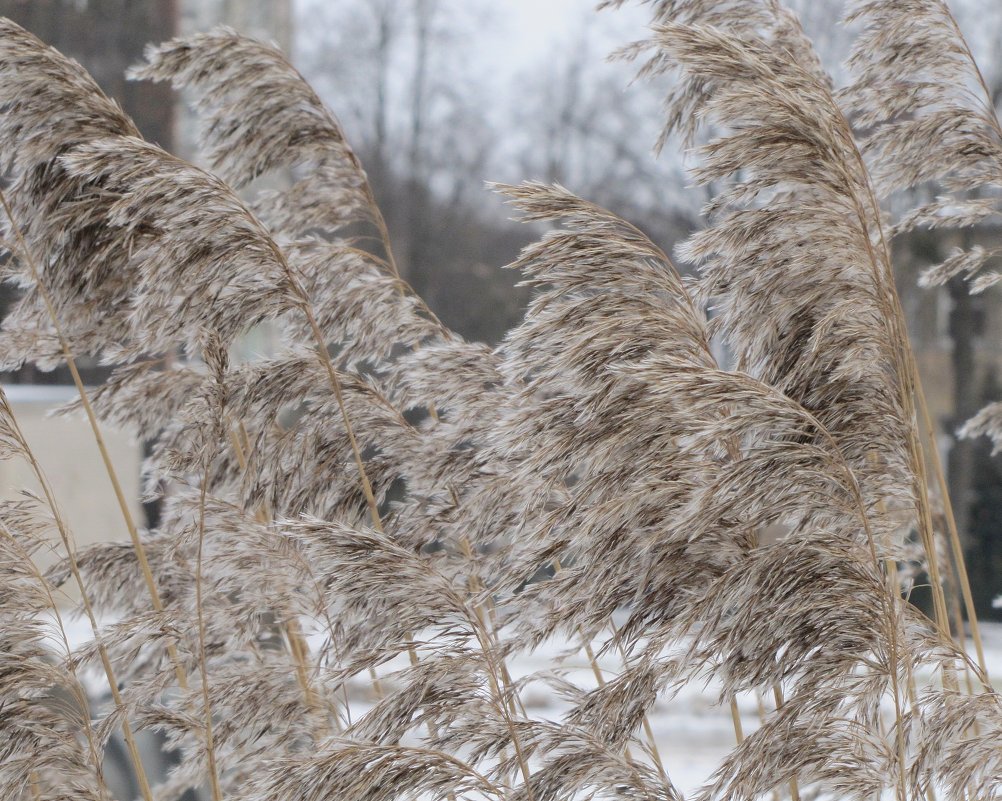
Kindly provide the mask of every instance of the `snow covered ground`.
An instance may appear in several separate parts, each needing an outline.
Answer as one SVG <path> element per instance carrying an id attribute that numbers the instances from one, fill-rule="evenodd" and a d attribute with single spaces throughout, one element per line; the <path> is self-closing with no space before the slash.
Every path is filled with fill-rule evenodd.
<path id="1" fill-rule="evenodd" d="M 725 754 L 734 746 L 735 738 L 729 707 L 718 704 L 719 689 L 712 684 L 701 686 L 693 684 L 685 687 L 670 701 L 659 700 L 650 718 L 659 753 L 675 786 L 687 795 L 710 777 Z M 528 713 L 534 718 L 560 720 L 568 704 L 539 682 L 528 687 L 522 697 Z M 550 642 L 533 653 L 519 658 L 508 665 L 514 679 L 550 668 L 557 657 L 568 652 L 572 644 L 567 642 Z M 1002 684 L 1002 623 L 981 623 L 989 671 L 996 685 Z M 565 677 L 584 690 L 596 687 L 596 679 L 584 653 L 578 653 L 564 660 Z M 759 726 L 758 698 L 747 696 L 739 700 L 742 727 L 746 735 Z M 361 677 L 351 691 L 353 715 L 363 714 L 372 702 L 371 684 Z M 88 638 L 87 628 L 81 621 L 69 625 L 69 637 L 78 644 Z M 604 673 L 611 677 L 618 669 L 617 658 L 603 657 L 599 661 Z M 405 656 L 380 668 L 380 674 L 384 676 L 408 664 Z M 766 708 L 772 708 L 772 698 L 763 698 Z M 99 677 L 94 676 L 94 687 L 100 687 Z M 975 647 L 969 642 L 969 653 L 973 656 Z"/>
<path id="2" fill-rule="evenodd" d="M 649 717 L 659 753 L 673 783 L 686 796 L 706 782 L 735 743 L 735 734 L 729 705 L 719 704 L 719 685 L 710 683 L 705 685 L 689 684 L 670 700 L 659 699 Z M 573 648 L 571 642 L 550 642 L 531 654 L 522 656 L 507 665 L 514 680 L 552 667 L 556 658 Z M 526 711 L 534 718 L 560 720 L 568 704 L 540 683 L 529 686 L 522 696 Z M 1002 624 L 982 623 L 981 628 L 989 671 L 997 687 L 1002 682 Z M 597 681 L 583 651 L 564 660 L 565 677 L 583 690 L 595 688 Z M 743 731 L 746 736 L 760 726 L 759 699 L 751 695 L 740 697 L 738 704 Z M 603 657 L 598 661 L 606 677 L 614 676 L 620 667 L 616 657 Z M 380 673 L 406 667 L 406 659 L 402 657 L 386 666 Z M 372 695 L 365 680 L 360 680 L 356 692 L 363 698 Z M 767 711 L 775 705 L 770 696 L 760 700 Z M 975 653 L 973 642 L 968 641 L 968 652 L 973 658 Z M 363 701 L 357 709 L 364 710 L 367 704 Z M 888 703 L 888 715 L 894 715 Z"/>
<path id="3" fill-rule="evenodd" d="M 685 687 L 671 701 L 659 700 L 650 717 L 659 753 L 673 782 L 686 796 L 706 781 L 736 742 L 729 705 L 719 705 L 719 685 L 710 684 L 703 686 L 692 684 Z M 1002 682 L 1002 623 L 981 623 L 988 668 L 996 687 Z M 517 660 L 511 667 L 515 677 L 546 668 L 553 656 L 568 647 L 568 642 L 551 645 L 529 656 Z M 531 689 L 524 697 L 528 712 L 535 717 L 559 719 L 564 704 Z M 759 699 L 749 695 L 738 699 L 743 732 L 747 735 L 759 726 Z M 569 677 L 581 688 L 594 688 L 596 681 L 585 657 L 581 654 L 565 663 L 576 667 Z M 601 662 L 610 675 L 618 668 L 615 659 L 605 659 Z M 760 699 L 767 709 L 773 708 L 773 698 Z M 974 658 L 974 643 L 968 640 L 968 653 Z"/>

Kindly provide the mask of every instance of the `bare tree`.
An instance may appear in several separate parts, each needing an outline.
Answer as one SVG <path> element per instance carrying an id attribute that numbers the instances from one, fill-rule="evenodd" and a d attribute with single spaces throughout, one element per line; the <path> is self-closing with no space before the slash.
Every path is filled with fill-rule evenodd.
<path id="1" fill-rule="evenodd" d="M 503 224 L 491 196 L 482 188 L 486 178 L 504 178 L 492 164 L 497 158 L 496 135 L 487 119 L 485 88 L 470 69 L 476 31 L 490 11 L 486 2 L 461 3 L 456 0 L 367 0 L 363 2 L 307 3 L 304 20 L 323 21 L 323 30 L 337 32 L 334 45 L 303 35 L 298 58 L 303 69 L 343 121 L 358 150 L 390 228 L 397 263 L 408 280 L 448 322 L 469 336 L 496 340 L 519 317 L 521 306 L 512 274 L 482 265 L 510 262 L 527 233 Z M 308 31 L 311 25 L 300 23 L 300 31 Z"/>

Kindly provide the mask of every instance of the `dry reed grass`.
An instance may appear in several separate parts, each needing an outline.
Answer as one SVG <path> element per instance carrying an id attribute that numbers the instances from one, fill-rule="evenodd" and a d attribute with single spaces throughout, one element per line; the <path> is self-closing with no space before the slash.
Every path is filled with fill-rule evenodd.
<path id="1" fill-rule="evenodd" d="M 165 502 L 162 523 L 129 543 L 78 549 L 7 402 L 0 404 L 2 455 L 29 460 L 46 491 L 0 514 L 0 794 L 6 799 L 109 799 L 101 758 L 112 732 L 123 732 L 145 801 L 203 788 L 218 799 L 454 799 L 680 798 L 650 733 L 653 704 L 695 681 L 719 680 L 723 708 L 744 692 L 776 697 L 759 728 L 737 743 L 697 796 L 702 801 L 769 796 L 986 799 L 1002 797 L 1002 708 L 984 670 L 951 636 L 942 595 L 940 542 L 954 536 L 933 527 L 928 484 L 938 465 L 922 449 L 923 403 L 893 278 L 890 237 L 915 225 L 968 225 L 998 211 L 986 191 L 1002 183 L 1002 131 L 959 30 L 940 0 L 854 2 L 851 14 L 864 24 L 851 60 L 856 82 L 836 93 L 793 14 L 770 0 L 661 0 L 652 3 L 652 38 L 624 54 L 643 61 L 642 74 L 674 73 L 663 140 L 703 141 L 694 180 L 714 187 L 705 227 L 676 250 L 698 273 L 683 280 L 670 258 L 631 224 L 555 186 L 498 187 L 529 222 L 556 224 L 513 265 L 536 291 L 525 319 L 495 351 L 449 332 L 398 276 L 385 225 L 361 167 L 332 115 L 279 52 L 224 29 L 152 48 L 134 74 L 194 91 L 211 175 L 151 146 L 79 66 L 6 20 L 0 24 L 0 149 L 6 174 L 6 278 L 24 291 L 0 333 L 4 366 L 71 364 L 86 354 L 114 367 L 110 381 L 79 396 L 99 441 L 102 425 L 124 426 L 155 442 L 145 486 Z M 599 684 L 588 692 L 568 681 L 560 664 L 515 683 L 507 663 L 556 635 L 580 644 Z M 70 580 L 78 586 L 94 642 L 53 654 L 47 640 L 66 641 L 53 589 Z M 181 756 L 165 783 L 148 783 L 133 735 L 156 729 Z M 266 359 L 230 364 L 233 339 L 265 319 L 282 330 L 282 351 Z M 904 579 L 923 570 L 935 583 L 937 620 L 928 620 L 903 600 Z M 931 182 L 952 195 L 889 220 L 880 203 Z M 521 697 L 532 684 L 566 697 L 570 709 L 557 721 L 527 714 Z M 297 176 L 290 190 L 260 193 L 249 206 L 234 191 L 279 167 Z M 114 701 L 92 721 L 80 676 L 101 667 Z M 928 272 L 928 283 L 979 270 L 992 253 L 975 248 Z M 31 559 L 55 529 L 63 562 L 43 576 Z M 1002 413 L 996 404 L 967 427 L 1002 442 Z M 719 366 L 709 345 L 715 336 L 737 356 L 734 371 Z M 592 642 L 623 659 L 616 675 L 600 669 Z M 371 701 L 360 706 L 359 680 L 371 682 Z M 388 674 L 384 663 L 403 654 L 408 664 Z M 998 279 L 975 276 L 974 292 Z"/>

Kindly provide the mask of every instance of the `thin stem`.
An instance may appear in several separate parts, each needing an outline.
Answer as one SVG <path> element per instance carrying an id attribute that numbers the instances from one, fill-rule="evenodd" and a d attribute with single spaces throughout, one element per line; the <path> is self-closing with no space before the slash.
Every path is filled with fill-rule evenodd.
<path id="1" fill-rule="evenodd" d="M 347 411 L 339 378 L 332 362 L 323 336 L 313 313 L 311 305 L 286 264 L 287 273 L 302 297 L 301 308 L 307 319 L 315 340 L 317 355 L 327 375 L 339 409 L 356 465 L 362 490 L 369 512 L 373 528 L 382 533 L 383 527 L 377 503 Z"/>
<path id="2" fill-rule="evenodd" d="M 467 616 L 478 639 L 487 669 L 487 675 L 496 703 L 497 710 L 505 722 L 509 733 L 523 779 L 528 800 L 533 801 L 534 795 L 532 791 L 531 776 L 528 766 L 514 722 L 509 712 L 499 677 L 499 670 L 495 662 L 493 651 L 486 633 L 476 615 L 467 613 Z"/>
<path id="3" fill-rule="evenodd" d="M 202 577 L 203 549 L 205 529 L 205 510 L 209 465 L 206 464 L 201 481 L 195 578 L 195 599 L 198 633 L 199 657 L 199 667 L 201 675 L 201 690 L 204 714 L 205 738 L 209 778 L 213 801 L 221 801 L 222 793 L 219 782 L 213 735 L 212 716 L 209 698 L 208 681 L 208 670 L 206 662 L 206 636 L 202 595 Z"/>
<path id="4" fill-rule="evenodd" d="M 736 698 L 732 697 L 730 701 L 730 708 L 732 723 L 734 730 L 736 742 L 739 746 L 743 742 L 744 738 L 742 724 Z"/>
<path id="5" fill-rule="evenodd" d="M 847 186 L 858 214 L 862 237 L 870 255 L 877 287 L 882 290 L 888 307 L 887 320 L 890 326 L 894 344 L 895 368 L 900 386 L 899 396 L 908 426 L 908 450 L 914 477 L 915 494 L 918 504 L 919 530 L 928 562 L 933 592 L 935 619 L 941 633 L 949 638 L 949 622 L 939 569 L 925 467 L 925 456 L 920 439 L 915 405 L 916 389 L 920 380 L 907 328 L 907 323 L 897 290 L 893 272 L 893 264 L 881 221 L 880 207 L 870 181 L 863 157 L 855 141 L 851 126 L 837 103 L 829 93 L 828 98 L 856 165 L 880 244 L 880 257 L 873 249 L 870 237 L 870 228 L 863 202 L 852 188 L 854 184 L 851 172 L 846 168 Z"/>
<path id="6" fill-rule="evenodd" d="M 747 377 L 747 381 L 775 395 L 791 406 L 793 410 L 813 427 L 828 442 L 838 465 L 844 473 L 847 483 L 846 487 L 852 495 L 855 509 L 865 533 L 867 544 L 876 574 L 889 583 L 889 579 L 884 572 L 884 565 L 879 557 L 876 542 L 868 517 L 861 489 L 854 473 L 830 431 L 808 410 L 776 389 Z M 879 597 L 883 614 L 887 621 L 889 676 L 891 681 L 896 723 L 896 736 L 898 747 L 898 760 L 899 784 L 897 790 L 901 801 L 906 799 L 905 783 L 906 767 L 903 724 L 897 668 L 899 662 L 898 653 L 898 620 L 896 603 L 901 599 L 896 586 L 889 589 L 885 583 Z M 946 642 L 953 642 L 947 635 Z"/>
<path id="7" fill-rule="evenodd" d="M 583 649 L 590 664 L 592 672 L 600 689 L 607 684 L 604 675 L 598 664 L 596 656 L 582 629 L 579 626 L 577 630 L 578 635 L 581 639 Z M 633 760 L 630 748 L 627 746 L 624 751 L 625 758 L 629 764 L 633 765 Z M 664 773 L 664 770 L 659 758 L 657 764 L 662 773 L 663 778 L 667 778 Z"/>
<path id="8" fill-rule="evenodd" d="M 468 537 L 464 534 L 460 538 L 460 545 L 465 558 L 470 566 L 471 572 L 468 581 L 469 588 L 475 592 L 482 592 L 485 588 L 476 569 L 474 554 Z M 474 606 L 475 613 L 496 647 L 498 640 L 498 636 L 495 625 L 496 619 L 493 601 L 488 594 L 486 602 L 488 617 L 491 623 L 489 627 L 480 603 Z M 519 695 L 515 692 L 509 700 L 509 706 L 511 714 L 516 714 L 516 704 L 523 715 L 527 714 L 524 706 Z M 502 657 L 499 661 L 502 674 L 506 686 L 513 686 L 513 681 L 505 660 Z M 454 488 L 449 487 L 453 498 L 458 505 L 458 496 Z M 434 405 L 430 409 L 434 413 Z"/>
<path id="9" fill-rule="evenodd" d="M 376 200 L 367 176 L 362 170 L 364 178 L 363 191 L 366 197 L 370 213 L 379 233 L 388 265 L 394 277 L 402 281 L 393 251 L 388 228 L 383 214 Z"/>
<path id="10" fill-rule="evenodd" d="M 781 710 L 784 705 L 784 699 L 782 690 L 779 684 L 773 684 L 773 693 L 777 711 Z M 800 801 L 799 785 L 795 776 L 790 778 L 789 783 L 792 801 Z"/>
<path id="11" fill-rule="evenodd" d="M 851 126 L 830 90 L 819 81 L 814 81 L 818 90 L 824 93 L 835 124 L 834 139 L 842 141 L 849 156 L 837 155 L 836 159 L 844 178 L 846 191 L 854 206 L 859 224 L 859 233 L 872 265 L 875 287 L 881 292 L 886 318 L 893 344 L 894 366 L 899 385 L 899 397 L 908 429 L 907 446 L 914 478 L 913 484 L 918 504 L 919 529 L 930 567 L 937 627 L 949 636 L 948 615 L 940 581 L 924 463 L 924 456 L 918 432 L 918 424 L 914 402 L 914 392 L 917 370 L 907 331 L 907 325 L 894 280 L 892 261 L 881 221 L 881 211 L 861 152 L 856 142 Z M 870 237 L 874 229 L 879 240 L 880 252 L 875 250 Z M 859 197 L 860 186 L 865 197 Z"/>
<path id="12" fill-rule="evenodd" d="M 471 613 L 468 605 L 458 595 L 454 600 L 457 605 L 466 611 L 466 616 L 479 642 L 484 659 L 489 681 L 499 712 L 505 721 L 524 781 L 528 800 L 532 801 L 533 797 L 528 766 L 520 742 L 513 719 L 516 713 L 513 704 L 514 693 L 512 680 L 503 659 L 498 660 L 493 650 L 495 645 L 480 608 L 476 606 Z M 463 536 L 462 541 L 468 560 L 472 561 L 472 551 L 469 541 Z M 526 714 L 523 706 L 522 715 Z"/>
<path id="13" fill-rule="evenodd" d="M 72 658 L 72 652 L 59 606 L 52 593 L 50 585 L 41 572 L 31 556 L 13 536 L 4 527 L 0 527 L 0 535 L 9 540 L 10 546 L 30 568 L 31 572 L 45 593 L 59 632 L 60 639 L 66 658 L 65 665 L 72 679 L 70 690 L 80 710 L 85 735 L 96 778 L 101 788 L 110 795 L 105 782 L 102 762 L 90 715 L 90 703 L 79 679 Z M 1 401 L 9 413 L 10 408 L 4 396 Z"/>
<path id="14" fill-rule="evenodd" d="M 316 707 L 307 669 L 307 658 L 309 651 L 297 621 L 289 620 L 282 624 L 289 650 L 295 664 L 296 674 L 307 705 L 311 709 Z M 248 439 L 246 430 L 241 421 L 238 432 L 228 421 L 226 427 L 232 449 L 237 460 L 238 466 L 242 472 L 246 472 L 248 465 L 247 455 Z M 256 511 L 257 520 L 264 525 L 268 524 L 270 516 L 267 510 L 261 507 Z"/>
<path id="15" fill-rule="evenodd" d="M 450 591 L 450 598 L 457 609 L 462 609 L 465 617 L 479 644 L 496 710 L 505 722 L 523 778 L 528 801 L 533 801 L 529 768 L 521 744 L 509 705 L 506 699 L 512 692 L 510 678 L 506 680 L 498 665 L 490 635 L 480 614 L 471 610 L 464 598 L 454 591 Z"/>
<path id="16" fill-rule="evenodd" d="M 648 714 L 644 712 L 642 719 L 642 723 L 652 759 L 662 778 L 667 783 L 671 782 L 659 751 Z M 605 678 L 594 652 L 582 629 L 578 627 L 577 632 L 582 643 L 582 647 L 589 662 L 593 674 L 600 688 L 605 685 Z M 619 632 L 610 615 L 607 622 L 624 667 L 627 663 L 627 655 L 619 636 Z M 559 558 L 555 558 L 552 562 L 555 576 L 562 571 L 562 564 Z M 626 755 L 628 762 L 631 756 L 627 748 Z"/>
<path id="17" fill-rule="evenodd" d="M 108 652 L 102 640 L 99 628 L 76 557 L 74 539 L 62 515 L 49 482 L 23 434 L 4 393 L 0 389 L 0 400 L 9 419 L 12 431 L 15 435 L 41 488 L 54 520 L 67 557 L 71 573 L 81 596 L 82 605 L 96 643 L 99 656 L 116 710 L 123 711 L 121 727 L 123 736 L 144 801 L 153 801 L 153 795 L 128 718 L 124 712 L 125 706 Z"/>
<path id="18" fill-rule="evenodd" d="M 290 652 L 293 657 L 298 678 L 307 706 L 313 709 L 319 709 L 319 705 L 309 679 L 309 657 L 310 651 L 298 621 L 289 619 L 283 625 Z M 324 602 L 322 590 L 311 567 L 296 547 L 290 547 L 290 552 L 295 560 L 300 564 L 310 581 L 317 596 L 317 602 L 331 639 L 332 644 L 336 642 L 335 627 Z M 251 448 L 249 435 L 242 421 L 238 421 L 236 430 L 231 424 L 227 428 L 232 447 L 241 471 L 247 472 Z M 368 670 L 376 697 L 381 699 L 384 695 L 383 688 L 373 667 Z M 342 682 L 341 686 L 347 726 L 351 724 L 350 702 L 346 683 Z M 271 513 L 261 505 L 255 512 L 258 521 L 267 526 L 271 521 Z M 339 733 L 341 729 L 341 721 L 335 715 L 335 727 Z"/>
<path id="19" fill-rule="evenodd" d="M 318 359 L 323 367 L 336 400 L 357 469 L 361 487 L 373 528 L 381 533 L 385 532 L 375 496 L 347 410 L 340 381 L 328 350 L 326 342 L 315 316 L 310 298 L 280 250 L 275 245 L 274 255 L 282 267 L 297 306 L 306 318 L 314 339 L 314 344 Z M 382 688 L 374 668 L 370 667 L 369 672 L 373 685 L 378 697 L 383 698 Z M 395 266 L 391 251 L 388 255 L 395 272 Z M 382 215 L 376 210 L 380 220 Z M 261 230 L 267 237 L 267 231 Z M 372 191 L 367 189 L 370 197 Z"/>
<path id="20" fill-rule="evenodd" d="M 767 716 L 767 712 L 764 700 L 761 691 L 756 688 L 755 691 L 755 695 L 757 714 L 760 726 L 765 725 Z M 778 789 L 774 788 L 771 793 L 772 801 L 781 801 L 781 797 Z"/>
<path id="21" fill-rule="evenodd" d="M 652 758 L 662 778 L 667 783 L 671 782 L 664 766 L 649 719 L 649 715 L 645 712 L 642 717 L 642 724 L 650 749 Z M 607 623 L 612 633 L 613 640 L 625 669 L 628 663 L 627 653 L 620 637 L 619 631 L 610 615 Z M 590 646 L 586 647 L 590 653 Z"/>
<path id="22" fill-rule="evenodd" d="M 933 426 L 920 381 L 917 385 L 917 397 L 928 436 L 933 457 L 932 461 L 940 493 L 943 499 L 944 510 L 954 564 L 958 573 L 959 583 L 977 655 L 979 667 L 984 675 L 988 674 L 979 624 L 973 600 L 971 589 L 952 504 L 947 486 Z M 961 628 L 961 642 L 963 643 L 963 632 Z"/>

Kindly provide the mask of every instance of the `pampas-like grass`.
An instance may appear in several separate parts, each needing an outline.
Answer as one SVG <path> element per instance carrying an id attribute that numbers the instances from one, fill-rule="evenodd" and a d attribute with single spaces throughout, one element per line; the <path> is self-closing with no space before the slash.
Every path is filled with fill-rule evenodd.
<path id="1" fill-rule="evenodd" d="M 769 0 L 653 2 L 652 38 L 626 54 L 645 59 L 642 74 L 675 73 L 664 137 L 696 141 L 708 122 L 717 136 L 702 146 L 694 179 L 715 186 L 705 228 L 676 249 L 699 273 L 684 279 L 668 256 L 630 223 L 554 185 L 498 186 L 527 222 L 557 225 L 513 263 L 536 292 L 525 318 L 494 351 L 446 329 L 398 275 L 387 230 L 365 176 L 336 119 L 278 51 L 224 29 L 151 48 L 133 74 L 193 90 L 212 175 L 149 145 L 79 67 L 7 21 L 0 25 L 0 146 L 11 181 L 4 191 L 11 279 L 23 292 L 2 330 L 5 363 L 52 365 L 94 355 L 114 369 L 104 386 L 79 392 L 94 429 L 121 425 L 154 442 L 145 488 L 164 502 L 158 528 L 140 532 L 122 510 L 135 542 L 78 548 L 7 403 L 0 410 L 0 443 L 6 457 L 28 459 L 46 492 L 0 511 L 0 749 L 3 799 L 110 798 L 101 765 L 108 737 L 123 732 L 145 800 L 178 798 L 192 788 L 219 799 L 461 799 L 681 798 L 651 733 L 655 704 L 694 682 L 716 680 L 723 712 L 744 692 L 777 699 L 754 733 L 744 734 L 696 796 L 702 801 L 767 797 L 999 798 L 1002 709 L 983 666 L 902 599 L 899 574 L 926 566 L 942 597 L 921 440 L 921 397 L 893 281 L 889 237 L 914 225 L 964 225 L 995 212 L 985 197 L 962 197 L 904 212 L 891 224 L 877 201 L 918 181 L 969 194 L 996 180 L 999 121 L 977 96 L 977 70 L 950 14 L 938 0 L 860 3 L 853 13 L 867 23 L 853 56 L 858 82 L 837 94 L 794 15 Z M 576 687 L 560 662 L 516 681 L 509 663 L 558 636 L 590 661 L 598 687 Z M 148 785 L 133 731 L 159 731 L 180 761 L 160 785 Z M 53 590 L 72 580 L 95 639 L 69 649 Z M 269 357 L 231 364 L 230 344 L 262 320 L 281 331 L 282 347 Z M 242 202 L 234 192 L 272 169 L 293 170 L 293 187 Z M 91 720 L 80 671 L 101 666 L 113 700 Z M 993 253 L 974 249 L 931 271 L 927 283 L 978 270 Z M 565 713 L 547 720 L 524 705 L 530 687 L 564 698 Z M 31 559 L 54 528 L 62 561 L 43 575 Z M 1002 439 L 993 407 L 967 427 Z M 710 344 L 716 336 L 737 356 L 735 370 L 719 365 Z M 919 566 L 909 542 L 917 531 L 926 549 Z"/>

